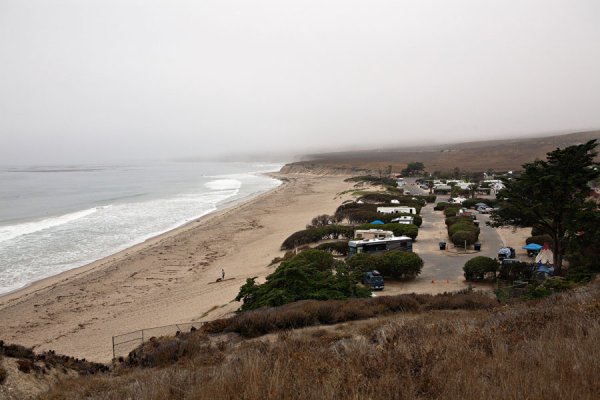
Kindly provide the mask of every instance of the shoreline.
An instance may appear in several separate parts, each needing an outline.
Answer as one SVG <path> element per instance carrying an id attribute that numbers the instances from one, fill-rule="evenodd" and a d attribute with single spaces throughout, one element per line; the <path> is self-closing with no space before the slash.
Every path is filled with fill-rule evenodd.
<path id="1" fill-rule="evenodd" d="M 139 242 L 93 261 L 84 264 L 58 273 L 53 275 L 36 280 L 25 285 L 5 293 L 0 294 L 0 309 L 4 306 L 4 301 L 9 301 L 22 296 L 61 282 L 85 272 L 90 269 L 102 266 L 105 262 L 109 262 L 113 259 L 121 257 L 128 254 L 129 251 L 134 252 L 157 243 L 161 240 L 184 231 L 187 228 L 193 229 L 194 224 L 198 224 L 211 217 L 224 212 L 228 210 L 242 205 L 278 189 L 285 185 L 285 181 L 275 176 L 280 172 L 262 172 L 257 174 L 268 176 L 281 182 L 279 185 L 273 188 L 260 192 L 252 193 L 234 200 L 225 199 L 221 203 L 216 205 L 216 209 L 194 218 L 171 229 L 158 233 Z"/>
<path id="2" fill-rule="evenodd" d="M 60 353 L 107 363 L 112 357 L 111 336 L 139 329 L 188 321 L 198 321 L 218 318 L 236 310 L 240 305 L 233 300 L 247 279 L 256 276 L 261 281 L 272 271 L 271 260 L 281 254 L 280 245 L 288 235 L 303 228 L 315 215 L 333 212 L 348 195 L 339 195 L 351 185 L 340 177 L 274 173 L 269 176 L 283 181 L 279 186 L 250 198 L 244 198 L 232 205 L 94 262 L 33 283 L 28 286 L 0 297 L 0 338 L 7 342 L 34 347 L 35 351 L 53 350 Z M 213 285 L 222 268 L 227 272 L 226 281 Z"/>

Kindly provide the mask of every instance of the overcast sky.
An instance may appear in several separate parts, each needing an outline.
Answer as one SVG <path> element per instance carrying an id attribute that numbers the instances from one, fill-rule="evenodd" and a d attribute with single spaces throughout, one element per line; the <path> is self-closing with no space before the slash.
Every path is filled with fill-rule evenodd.
<path id="1" fill-rule="evenodd" d="M 600 128 L 600 0 L 476 0 L 402 1 L 218 0 L 212 1 L 0 0 L 0 164 L 72 162 L 215 155 L 262 151 L 303 153 L 318 150 L 341 150 L 352 146 L 371 148 L 387 144 L 443 142 Z"/>

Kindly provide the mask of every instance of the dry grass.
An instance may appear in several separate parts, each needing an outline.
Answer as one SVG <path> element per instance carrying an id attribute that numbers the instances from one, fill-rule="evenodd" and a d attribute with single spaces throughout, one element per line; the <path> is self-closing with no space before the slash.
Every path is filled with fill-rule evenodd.
<path id="1" fill-rule="evenodd" d="M 194 332 L 170 339 L 159 340 L 139 350 L 135 358 L 111 374 L 68 380 L 41 397 L 45 399 L 233 399 L 413 399 L 417 398 L 482 399 L 595 399 L 600 391 L 600 382 L 597 378 L 600 362 L 600 282 L 587 287 L 543 300 L 488 310 L 431 311 L 419 314 L 395 314 L 370 320 L 346 324 L 341 328 L 318 328 L 293 332 L 285 331 L 270 340 L 259 339 L 218 342 L 201 332 Z"/>
<path id="2" fill-rule="evenodd" d="M 436 309 L 491 309 L 499 304 L 485 294 L 465 291 L 452 294 L 447 293 L 435 295 L 417 294 L 408 294 L 370 298 L 322 301 L 310 300 L 301 301 L 278 307 L 245 312 L 230 318 L 212 321 L 203 327 L 204 331 L 211 334 L 229 332 L 234 332 L 246 337 L 254 337 L 281 330 L 294 329 L 316 325 L 335 324 L 348 321 L 366 319 L 398 312 L 418 312 Z"/>

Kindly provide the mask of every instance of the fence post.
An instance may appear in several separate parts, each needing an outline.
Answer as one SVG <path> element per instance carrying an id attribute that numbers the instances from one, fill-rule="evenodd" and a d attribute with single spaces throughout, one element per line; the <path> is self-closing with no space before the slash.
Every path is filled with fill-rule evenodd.
<path id="1" fill-rule="evenodd" d="M 144 342 L 144 329 L 141 330 L 142 340 L 142 345 Z"/>
<path id="2" fill-rule="evenodd" d="M 113 361 L 115 358 L 115 343 L 114 336 L 112 336 L 112 343 L 113 357 Z"/>

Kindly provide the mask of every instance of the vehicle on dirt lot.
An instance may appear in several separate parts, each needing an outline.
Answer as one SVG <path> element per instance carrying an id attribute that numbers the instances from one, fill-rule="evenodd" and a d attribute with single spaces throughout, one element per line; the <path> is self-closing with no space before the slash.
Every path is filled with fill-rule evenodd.
<path id="1" fill-rule="evenodd" d="M 384 288 L 384 282 L 383 278 L 379 272 L 375 270 L 367 272 L 366 271 L 363 281 L 364 284 L 370 287 L 374 290 L 383 290 Z"/>

